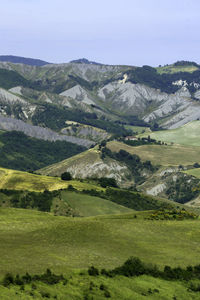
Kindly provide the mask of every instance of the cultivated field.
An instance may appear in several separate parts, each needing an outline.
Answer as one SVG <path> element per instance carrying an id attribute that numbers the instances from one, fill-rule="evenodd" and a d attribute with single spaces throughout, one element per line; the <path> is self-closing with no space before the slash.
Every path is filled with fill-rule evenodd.
<path id="1" fill-rule="evenodd" d="M 144 145 L 135 147 L 127 145 L 120 142 L 114 141 L 107 143 L 107 147 L 111 149 L 112 151 L 117 152 L 121 149 L 125 150 L 132 154 L 136 154 L 140 156 L 142 160 L 150 160 L 154 164 L 166 166 L 191 165 L 200 160 L 200 147 L 194 147 L 178 145 Z"/>
<path id="2" fill-rule="evenodd" d="M 200 121 L 195 121 L 188 123 L 185 125 L 176 129 L 169 130 L 165 130 L 152 132 L 149 134 L 151 138 L 169 143 L 174 142 L 172 143 L 178 144 L 192 146 L 200 146 L 199 131 L 200 133 Z M 140 136 L 147 136 L 146 132 L 144 134 Z"/>

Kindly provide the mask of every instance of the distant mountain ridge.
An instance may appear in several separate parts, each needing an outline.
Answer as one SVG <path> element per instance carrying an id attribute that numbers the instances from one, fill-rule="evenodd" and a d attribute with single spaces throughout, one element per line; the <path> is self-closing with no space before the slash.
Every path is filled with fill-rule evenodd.
<path id="1" fill-rule="evenodd" d="M 0 57 L 0 61 L 3 62 L 19 63 L 28 65 L 33 66 L 43 66 L 48 64 L 50 63 L 39 59 L 37 59 L 29 58 L 16 56 L 10 55 L 1 55 Z"/>
<path id="2" fill-rule="evenodd" d="M 83 58 L 79 59 L 70 61 L 70 63 L 74 63 L 87 64 L 100 65 L 104 65 L 102 64 L 97 62 L 91 61 L 89 61 L 89 60 L 85 58 Z"/>

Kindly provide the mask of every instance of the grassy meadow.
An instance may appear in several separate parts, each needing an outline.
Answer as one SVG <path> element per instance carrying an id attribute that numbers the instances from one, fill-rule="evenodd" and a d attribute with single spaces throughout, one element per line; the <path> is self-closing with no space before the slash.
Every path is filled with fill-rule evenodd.
<path id="1" fill-rule="evenodd" d="M 97 197 L 91 196 L 84 194 L 74 193 L 76 192 L 63 191 L 61 194 L 62 199 L 74 210 L 81 216 L 84 217 L 109 214 L 120 214 L 133 212 L 133 210 L 110 201 Z"/>
<path id="2" fill-rule="evenodd" d="M 49 213 L 45 213 L 28 210 L 9 208 L 0 208 L 0 257 L 4 258 L 1 262 L 0 276 L 2 276 L 7 272 L 18 273 L 23 274 L 27 271 L 32 274 L 40 273 L 50 268 L 55 272 L 64 274 L 73 269 L 83 269 L 93 264 L 98 267 L 111 268 L 118 266 L 131 256 L 136 256 L 148 263 L 156 264 L 161 267 L 165 265 L 176 266 L 183 266 L 199 264 L 199 245 L 200 241 L 199 230 L 200 220 L 168 221 L 155 221 L 145 220 L 144 217 L 149 213 L 137 212 L 120 215 L 110 215 L 98 217 L 78 218 L 53 216 Z M 133 218 L 136 213 L 137 218 Z"/>
<path id="3" fill-rule="evenodd" d="M 116 141 L 108 142 L 107 146 L 112 152 L 117 152 L 122 149 L 130 153 L 139 155 L 142 160 L 150 160 L 154 164 L 166 166 L 191 165 L 199 161 L 200 157 L 200 147 L 194 147 L 179 145 L 144 145 L 135 147 Z"/>
<path id="4" fill-rule="evenodd" d="M 158 73 L 161 74 L 166 73 L 175 74 L 173 73 L 183 72 L 187 72 L 191 73 L 198 70 L 198 67 L 191 65 L 179 66 L 171 65 L 167 65 L 169 66 L 158 67 L 156 68 Z"/>
<path id="5" fill-rule="evenodd" d="M 189 146 L 200 146 L 199 132 L 200 130 L 200 121 L 195 121 L 188 123 L 183 126 L 176 129 L 166 130 L 151 132 L 150 137 L 157 140 L 163 141 L 168 143 L 172 143 Z M 147 136 L 146 132 L 140 136 Z"/>
<path id="6" fill-rule="evenodd" d="M 189 175 L 196 176 L 194 177 L 200 178 L 200 168 L 193 168 L 195 169 L 190 169 L 186 171 L 183 172 L 186 173 Z"/>

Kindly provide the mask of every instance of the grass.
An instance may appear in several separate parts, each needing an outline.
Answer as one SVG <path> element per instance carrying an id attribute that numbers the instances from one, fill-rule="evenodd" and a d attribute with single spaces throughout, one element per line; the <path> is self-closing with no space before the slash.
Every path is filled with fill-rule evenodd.
<path id="1" fill-rule="evenodd" d="M 0 286 L 1 300 L 13 299 L 17 300 L 44 299 L 41 295 L 48 294 L 50 299 L 70 300 L 95 299 L 100 300 L 106 299 L 105 295 L 105 289 L 110 293 L 111 299 L 128 300 L 136 299 L 137 300 L 145 299 L 152 300 L 169 300 L 173 299 L 190 300 L 190 299 L 197 300 L 199 299 L 199 294 L 188 290 L 188 284 L 183 282 L 169 281 L 151 277 L 146 275 L 134 278 L 130 278 L 119 276 L 113 278 L 109 278 L 101 276 L 95 277 L 91 277 L 85 274 L 82 276 L 78 274 L 73 274 L 69 279 L 67 285 L 63 285 L 62 283 L 51 286 L 41 283 L 36 283 L 34 290 L 30 285 L 26 285 L 24 291 L 20 291 L 19 287 L 13 286 L 7 288 Z M 103 290 L 99 288 L 102 284 L 106 288 Z"/>
<path id="2" fill-rule="evenodd" d="M 115 151 L 117 152 L 122 149 L 132 154 L 138 154 L 143 161 L 150 160 L 153 164 L 167 166 L 191 165 L 199 161 L 200 155 L 200 147 L 196 147 L 179 145 L 144 145 L 135 147 L 131 146 L 116 141 L 107 143 L 107 147 L 111 149 L 111 151 Z"/>
<path id="3" fill-rule="evenodd" d="M 183 126 L 176 129 L 168 130 L 156 131 L 151 133 L 150 136 L 151 138 L 162 141 L 170 143 L 174 143 L 189 146 L 200 146 L 199 132 L 200 130 L 200 121 L 194 121 L 189 123 L 188 123 Z M 147 136 L 147 134 L 143 134 L 140 136 Z"/>
<path id="4" fill-rule="evenodd" d="M 175 73 L 182 72 L 186 72 L 193 73 L 193 72 L 198 70 L 198 67 L 190 65 L 188 66 L 181 66 L 167 65 L 169 66 L 165 66 L 156 68 L 158 73 L 160 74 L 167 73 L 173 74 Z"/>
<path id="5" fill-rule="evenodd" d="M 73 269 L 81 269 L 86 268 L 92 264 L 98 267 L 111 268 L 121 265 L 125 260 L 131 256 L 136 256 L 148 263 L 152 263 L 162 267 L 165 265 L 178 266 L 194 265 L 199 263 L 199 247 L 200 239 L 199 230 L 200 220 L 170 221 L 152 221 L 144 220 L 144 216 L 148 213 L 141 213 L 135 212 L 130 214 L 110 216 L 83 218 L 71 218 L 54 216 L 48 213 L 44 213 L 35 211 L 10 208 L 0 208 L 0 250 L 1 264 L 0 277 L 7 272 L 18 273 L 22 274 L 27 271 L 33 274 L 40 273 L 49 268 L 58 273 L 66 273 Z M 137 214 L 137 218 L 132 217 Z"/>
<path id="6" fill-rule="evenodd" d="M 0 189 L 26 190 L 39 192 L 41 191 L 48 190 L 53 191 L 51 190 L 66 189 L 69 185 L 73 185 L 73 187 L 79 190 L 87 189 L 91 189 L 102 190 L 102 188 L 97 186 L 90 183 L 82 182 L 76 180 L 66 181 L 61 180 L 59 177 L 53 177 L 33 174 L 25 172 L 8 169 L 0 168 Z"/>
<path id="7" fill-rule="evenodd" d="M 183 172 L 187 174 L 190 175 L 191 175 L 195 177 L 200 178 L 200 168 L 193 168 L 195 169 L 190 169 L 186 171 Z"/>
<path id="8" fill-rule="evenodd" d="M 73 192 L 64 191 L 61 196 L 64 201 L 71 207 L 81 216 L 85 217 L 92 216 L 110 214 L 119 214 L 133 212 L 133 210 L 104 199 L 97 197 L 90 196 L 85 194 L 80 194 Z"/>
<path id="9" fill-rule="evenodd" d="M 151 131 L 149 127 L 136 126 L 128 125 L 123 126 L 127 129 L 133 130 L 131 131 L 134 132 L 138 132 L 138 134 L 145 132 L 150 133 Z"/>

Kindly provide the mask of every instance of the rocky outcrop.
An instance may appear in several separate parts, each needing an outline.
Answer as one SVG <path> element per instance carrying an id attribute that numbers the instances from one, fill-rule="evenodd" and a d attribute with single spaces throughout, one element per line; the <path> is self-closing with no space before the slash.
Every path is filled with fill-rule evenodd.
<path id="1" fill-rule="evenodd" d="M 86 104 L 92 104 L 94 105 L 95 103 L 90 96 L 88 92 L 79 85 L 77 85 L 73 87 L 72 88 L 65 91 L 60 94 L 62 96 L 69 97 L 79 102 L 82 102 Z"/>

